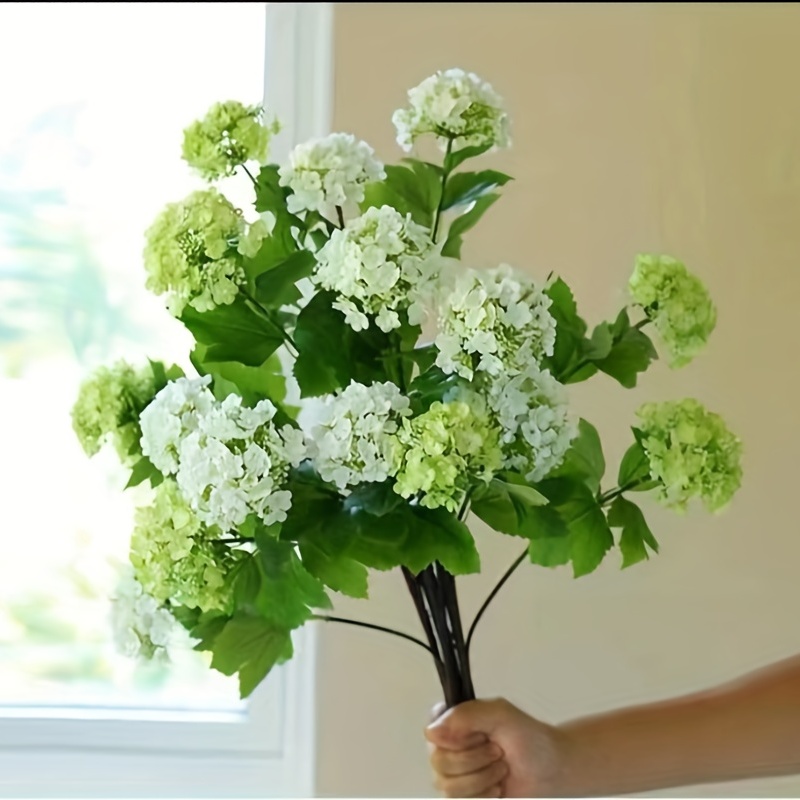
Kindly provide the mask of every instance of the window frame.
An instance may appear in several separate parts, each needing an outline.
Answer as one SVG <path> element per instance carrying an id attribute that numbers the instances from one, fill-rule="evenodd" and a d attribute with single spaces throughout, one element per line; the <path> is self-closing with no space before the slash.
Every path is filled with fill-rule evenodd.
<path id="1" fill-rule="evenodd" d="M 272 673 L 241 711 L 191 711 L 154 709 L 0 706 L 0 796 L 118 797 L 308 797 L 314 794 L 316 630 L 308 625 L 294 634 L 295 658 Z M 282 161 L 297 142 L 330 132 L 332 100 L 333 3 L 265 3 L 264 105 L 281 119 L 284 128 L 271 145 L 270 161 Z"/>

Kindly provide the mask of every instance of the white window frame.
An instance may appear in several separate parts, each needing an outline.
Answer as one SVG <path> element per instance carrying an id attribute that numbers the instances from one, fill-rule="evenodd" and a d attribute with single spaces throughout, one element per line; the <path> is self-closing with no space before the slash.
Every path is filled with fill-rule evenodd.
<path id="1" fill-rule="evenodd" d="M 315 671 L 316 631 L 310 625 L 294 633 L 295 658 L 272 673 L 241 712 L 214 712 L 100 708 L 0 707 L 0 797 L 196 797 L 309 797 L 314 795 L 315 749 Z M 333 10 L 331 3 L 266 3 L 265 106 L 282 120 L 284 127 L 271 146 L 270 161 L 282 161 L 296 142 L 328 133 L 331 122 Z"/>

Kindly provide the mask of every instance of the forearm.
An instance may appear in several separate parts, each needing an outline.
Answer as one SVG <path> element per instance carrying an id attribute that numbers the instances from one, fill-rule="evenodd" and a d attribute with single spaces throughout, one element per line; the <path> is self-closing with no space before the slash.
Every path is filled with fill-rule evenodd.
<path id="1" fill-rule="evenodd" d="M 751 674 L 718 689 L 670 701 L 632 708 L 575 721 L 561 726 L 565 752 L 562 794 L 569 796 L 612 795 L 752 777 L 800 773 L 800 658 L 793 658 Z"/>

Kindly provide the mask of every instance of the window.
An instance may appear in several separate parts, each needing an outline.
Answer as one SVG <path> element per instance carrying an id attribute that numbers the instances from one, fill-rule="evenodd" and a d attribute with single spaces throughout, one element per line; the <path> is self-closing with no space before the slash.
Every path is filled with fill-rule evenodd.
<path id="1" fill-rule="evenodd" d="M 199 653 L 179 653 L 171 666 L 138 666 L 113 652 L 108 615 L 116 562 L 126 559 L 135 497 L 122 490 L 125 480 L 110 453 L 87 460 L 72 433 L 69 414 L 80 381 L 93 366 L 124 356 L 136 364 L 148 356 L 188 366 L 189 335 L 145 288 L 141 256 L 144 230 L 163 206 L 202 185 L 180 158 L 181 130 L 218 99 L 258 100 L 266 92 L 266 103 L 287 122 L 270 156 L 279 159 L 297 139 L 326 132 L 329 98 L 330 4 L 160 3 L 41 4 L 4 4 L 0 10 L 0 69 L 7 78 L 0 86 L 4 123 L 0 131 L 0 416 L 3 558 L 0 562 L 0 793 L 88 796 L 285 796 L 310 793 L 313 683 L 313 636 L 300 632 L 295 661 L 272 674 L 247 705 L 238 700 L 236 682 L 209 670 Z M 235 176 L 221 187 L 234 203 L 250 207 L 250 185 Z M 315 102 L 294 103 L 300 89 Z"/>

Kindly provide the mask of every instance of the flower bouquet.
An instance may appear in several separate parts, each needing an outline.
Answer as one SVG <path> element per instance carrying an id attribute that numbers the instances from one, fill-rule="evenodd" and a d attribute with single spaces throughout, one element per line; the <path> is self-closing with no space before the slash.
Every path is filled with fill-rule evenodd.
<path id="1" fill-rule="evenodd" d="M 479 555 L 467 523 L 471 513 L 500 533 L 521 539 L 525 548 L 479 612 L 523 559 L 547 567 L 570 564 L 576 577 L 592 572 L 616 545 L 626 568 L 659 549 L 633 494 L 651 491 L 663 503 L 681 511 L 696 496 L 713 512 L 726 505 L 740 484 L 740 440 L 695 400 L 643 404 L 614 484 L 603 489 L 605 465 L 600 438 L 592 424 L 569 413 L 567 386 L 603 373 L 630 389 L 658 354 L 646 331 L 654 329 L 673 366 L 685 364 L 698 353 L 716 324 L 716 312 L 703 285 L 678 260 L 662 255 L 639 255 L 629 285 L 631 304 L 590 331 L 565 280 L 549 275 L 537 281 L 504 265 L 484 271 L 460 263 L 462 239 L 493 205 L 510 176 L 491 169 L 466 170 L 472 159 L 509 144 L 508 117 L 495 90 L 476 76 L 453 68 L 433 75 L 408 93 L 409 106 L 394 113 L 398 142 L 407 152 L 424 136 L 442 146 L 435 162 L 407 156 L 398 165 L 382 165 L 369 145 L 344 132 L 298 145 L 283 165 L 264 163 L 276 124 L 261 107 L 221 102 L 184 131 L 183 158 L 208 182 L 238 173 L 252 182 L 255 213 L 250 221 L 213 186 L 166 207 L 147 232 L 144 259 L 148 285 L 194 336 L 193 377 L 155 360 L 140 369 L 124 363 L 101 369 L 83 383 L 73 414 L 75 430 L 89 455 L 110 439 L 130 473 L 129 487 L 148 483 L 147 500 L 136 512 L 130 555 L 131 574 L 116 596 L 118 642 L 129 654 L 164 655 L 173 627 L 182 626 L 217 671 L 238 676 L 242 697 L 250 694 L 272 669 L 292 656 L 292 631 L 312 620 L 352 622 L 403 636 L 430 651 L 448 707 L 475 697 L 469 655 L 472 632 L 461 620 L 455 576 L 480 571 Z M 401 571 L 421 624 L 422 638 L 330 615 L 332 593 L 367 598 L 369 569 Z"/>

